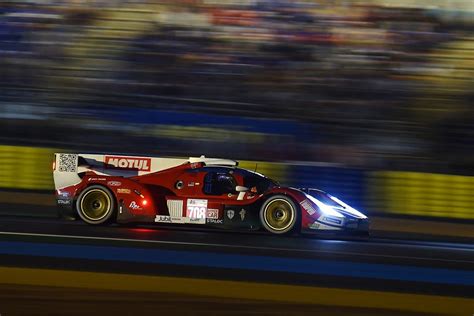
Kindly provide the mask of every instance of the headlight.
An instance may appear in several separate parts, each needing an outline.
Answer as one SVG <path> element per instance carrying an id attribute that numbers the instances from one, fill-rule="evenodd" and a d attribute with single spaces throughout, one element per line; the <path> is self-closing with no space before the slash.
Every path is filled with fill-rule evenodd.
<path id="1" fill-rule="evenodd" d="M 332 200 L 344 207 L 344 211 L 345 211 L 357 217 L 362 219 L 367 218 L 366 216 L 357 210 L 348 205 L 334 196 L 328 195 Z"/>
<path id="2" fill-rule="evenodd" d="M 332 207 L 325 204 L 318 200 L 312 196 L 308 194 L 306 194 L 307 198 L 311 200 L 314 204 L 316 204 L 323 214 L 326 215 L 339 218 L 344 218 L 344 215 L 343 215 L 332 208 Z"/>

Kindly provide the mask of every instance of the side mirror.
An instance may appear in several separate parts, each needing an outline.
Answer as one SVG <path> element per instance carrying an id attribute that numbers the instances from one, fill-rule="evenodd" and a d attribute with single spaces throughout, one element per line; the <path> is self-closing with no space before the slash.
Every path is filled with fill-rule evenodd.
<path id="1" fill-rule="evenodd" d="M 249 189 L 247 187 L 243 186 L 236 186 L 235 190 L 238 192 L 247 192 Z"/>

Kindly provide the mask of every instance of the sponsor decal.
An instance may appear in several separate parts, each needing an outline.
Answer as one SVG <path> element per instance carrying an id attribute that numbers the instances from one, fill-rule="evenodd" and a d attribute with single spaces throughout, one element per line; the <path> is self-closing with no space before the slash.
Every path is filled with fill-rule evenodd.
<path id="1" fill-rule="evenodd" d="M 62 198 L 68 198 L 70 197 L 70 193 L 68 192 L 60 192 L 62 193 L 58 193 L 58 196 Z"/>
<path id="2" fill-rule="evenodd" d="M 227 216 L 231 221 L 234 216 L 235 214 L 235 211 L 233 210 L 227 210 Z"/>
<path id="3" fill-rule="evenodd" d="M 182 224 L 186 223 L 186 218 L 182 217 L 179 217 L 171 216 L 171 222 L 174 223 Z"/>
<path id="4" fill-rule="evenodd" d="M 205 219 L 206 217 L 207 205 L 208 201 L 204 199 L 188 199 L 187 204 L 187 208 L 186 217 L 190 218 L 191 219 Z"/>
<path id="5" fill-rule="evenodd" d="M 196 184 L 193 182 L 189 182 L 188 185 L 188 187 L 192 187 Z"/>
<path id="6" fill-rule="evenodd" d="M 206 218 L 211 219 L 217 219 L 218 217 L 219 210 L 217 209 L 208 209 L 206 213 Z"/>
<path id="7" fill-rule="evenodd" d="M 170 216 L 156 215 L 155 220 L 155 222 L 164 223 L 171 223 L 172 221 Z"/>
<path id="8" fill-rule="evenodd" d="M 244 221 L 246 213 L 246 210 L 245 209 L 241 209 L 241 211 L 239 213 L 241 220 L 242 221 Z"/>
<path id="9" fill-rule="evenodd" d="M 126 170 L 151 171 L 151 158 L 124 157 L 110 156 L 105 156 L 105 167 L 110 169 L 116 168 Z"/>
<path id="10" fill-rule="evenodd" d="M 223 224 L 223 220 L 221 219 L 208 219 L 205 221 L 209 224 Z"/>
<path id="11" fill-rule="evenodd" d="M 117 191 L 117 193 L 122 194 L 130 194 L 131 192 L 131 190 L 130 189 L 118 188 Z"/>
<path id="12" fill-rule="evenodd" d="M 201 184 L 197 182 L 196 181 L 195 185 L 198 186 Z"/>
<path id="13" fill-rule="evenodd" d="M 331 217 L 324 217 L 323 220 L 324 221 L 331 223 L 332 223 L 340 225 L 342 222 L 342 220 Z"/>
<path id="14" fill-rule="evenodd" d="M 59 199 L 61 200 L 57 200 L 58 205 L 71 205 L 71 200 L 67 200 Z"/>
<path id="15" fill-rule="evenodd" d="M 142 208 L 142 207 L 138 205 L 135 201 L 132 201 L 129 206 L 130 209 L 135 210 L 141 210 Z"/>
<path id="16" fill-rule="evenodd" d="M 315 222 L 309 225 L 310 230 L 311 229 L 319 229 L 320 225 L 319 223 Z"/>
<path id="17" fill-rule="evenodd" d="M 104 181 L 107 179 L 105 178 L 89 178 L 88 181 Z"/>
<path id="18" fill-rule="evenodd" d="M 112 186 L 120 186 L 123 184 L 119 181 L 109 181 L 108 180 L 107 185 Z"/>
<path id="19" fill-rule="evenodd" d="M 324 230 L 340 230 L 342 229 L 337 227 L 326 225 L 321 223 L 320 225 L 319 223 L 319 228 L 317 229 Z"/>
<path id="20" fill-rule="evenodd" d="M 180 224 L 184 224 L 188 222 L 188 219 L 183 217 L 178 217 L 163 215 L 156 215 L 155 220 L 155 222 L 166 223 Z"/>
<path id="21" fill-rule="evenodd" d="M 204 218 L 188 218 L 189 223 L 192 224 L 204 224 L 206 223 L 206 219 Z"/>
<path id="22" fill-rule="evenodd" d="M 309 215 L 312 215 L 316 213 L 316 211 L 315 209 L 307 199 L 306 199 L 301 202 L 300 203 L 301 206 L 306 210 Z"/>

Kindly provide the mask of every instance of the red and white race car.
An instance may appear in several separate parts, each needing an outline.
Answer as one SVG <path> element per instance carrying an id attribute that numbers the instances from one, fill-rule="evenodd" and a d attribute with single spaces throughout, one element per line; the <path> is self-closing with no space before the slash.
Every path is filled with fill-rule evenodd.
<path id="1" fill-rule="evenodd" d="M 232 160 L 200 157 L 184 159 L 110 155 L 56 153 L 53 165 L 57 205 L 90 224 L 97 225 L 114 222 L 121 223 L 152 223 L 186 225 L 196 225 L 235 229 L 254 230 L 264 229 L 275 234 L 283 234 L 297 231 L 306 232 L 341 232 L 368 233 L 369 221 L 366 216 L 338 199 L 320 190 L 314 189 L 298 189 L 280 186 L 277 182 L 258 173 L 237 167 L 238 162 Z"/>

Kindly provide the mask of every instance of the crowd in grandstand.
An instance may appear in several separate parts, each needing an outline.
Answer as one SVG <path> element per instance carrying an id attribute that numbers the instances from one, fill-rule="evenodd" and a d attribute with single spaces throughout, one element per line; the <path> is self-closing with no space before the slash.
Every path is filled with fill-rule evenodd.
<path id="1" fill-rule="evenodd" d="M 474 165 L 472 158 L 459 158 L 474 150 L 473 124 L 474 74 L 474 8 L 444 7 L 441 0 L 438 7 L 426 6 L 419 2 L 417 6 L 388 6 L 380 1 L 204 1 L 38 1 L 1 2 L 0 7 L 0 108 L 4 141 L 49 141 L 66 146 L 89 146 L 82 136 L 89 132 L 97 136 L 96 144 L 115 150 L 146 151 L 158 147 L 166 154 L 185 154 L 204 150 L 216 154 L 243 158 L 324 161 L 364 167 L 383 167 L 388 163 L 405 168 L 434 167 L 440 159 L 447 168 L 468 168 Z M 149 110 L 207 114 L 192 132 L 180 123 L 156 116 L 156 121 L 131 121 L 132 115 L 114 115 L 119 109 L 124 113 L 144 113 Z M 249 117 L 275 123 L 276 130 L 280 120 L 290 120 L 297 128 L 279 134 L 235 124 L 233 117 Z M 119 140 L 126 140 L 126 147 L 115 145 Z M 206 137 L 211 130 L 221 137 Z M 457 1 L 468 7 L 469 2 Z M 236 133 L 221 133 L 225 129 Z"/>

